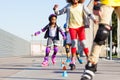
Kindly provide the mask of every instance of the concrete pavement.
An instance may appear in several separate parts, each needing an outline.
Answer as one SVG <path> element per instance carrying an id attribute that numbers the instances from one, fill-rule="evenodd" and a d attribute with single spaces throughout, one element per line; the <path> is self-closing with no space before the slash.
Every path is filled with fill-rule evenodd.
<path id="1" fill-rule="evenodd" d="M 50 63 L 48 67 L 41 67 L 41 63 L 43 59 L 43 57 L 9 57 L 7 58 L 0 58 L 0 80 L 80 80 L 80 78 L 84 69 L 84 66 L 86 62 L 85 63 L 85 58 L 81 58 L 84 60 L 84 64 L 79 64 L 77 61 L 77 65 L 76 70 L 71 71 L 70 69 L 69 71 L 69 67 L 67 64 L 67 69 L 68 77 L 64 77 L 62 76 L 63 72 L 61 65 L 61 60 L 64 61 L 65 61 L 65 57 L 57 57 L 57 62 L 54 66 L 51 62 L 51 59 L 49 59 L 49 63 Z M 120 80 L 120 60 L 113 60 L 111 61 L 103 59 L 100 59 L 98 66 L 98 70 L 94 79 L 95 80 Z"/>

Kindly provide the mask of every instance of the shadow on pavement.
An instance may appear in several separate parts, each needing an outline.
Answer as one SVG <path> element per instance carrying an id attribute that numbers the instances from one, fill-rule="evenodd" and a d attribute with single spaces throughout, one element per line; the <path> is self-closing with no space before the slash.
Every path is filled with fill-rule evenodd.
<path id="1" fill-rule="evenodd" d="M 21 77 L 1 77 L 1 78 L 14 80 L 15 79 L 23 80 L 21 79 L 26 80 L 24 79 L 29 80 L 66 80 L 64 79 L 55 79 L 51 78 L 53 79 L 45 78 L 33 78 Z"/>

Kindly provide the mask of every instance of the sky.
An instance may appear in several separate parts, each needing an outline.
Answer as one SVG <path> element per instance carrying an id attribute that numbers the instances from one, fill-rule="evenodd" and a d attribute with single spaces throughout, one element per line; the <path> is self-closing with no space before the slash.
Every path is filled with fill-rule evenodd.
<path id="1" fill-rule="evenodd" d="M 32 34 L 37 31 L 42 30 L 40 29 L 44 27 L 44 26 L 48 24 L 48 16 L 53 13 L 54 13 L 52 7 L 53 9 L 54 4 L 58 4 L 59 5 L 59 9 L 63 8 L 66 4 L 66 0 L 0 0 L 0 28 L 17 36 L 28 41 L 32 40 L 31 39 L 31 34 Z M 65 15 L 63 15 L 58 17 L 57 24 L 61 26 L 62 27 L 65 22 Z M 40 36 L 36 37 L 34 37 L 35 41 L 37 39 L 42 39 L 44 34 L 42 33 Z M 90 0 L 86 0 L 85 4 L 87 4 L 89 1 Z"/>

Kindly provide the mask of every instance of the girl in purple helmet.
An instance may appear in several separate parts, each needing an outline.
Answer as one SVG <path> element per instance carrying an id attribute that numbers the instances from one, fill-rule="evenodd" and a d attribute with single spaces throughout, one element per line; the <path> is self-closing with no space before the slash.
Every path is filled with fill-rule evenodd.
<path id="1" fill-rule="evenodd" d="M 64 34 L 64 33 L 60 27 L 59 28 L 56 22 L 57 20 L 57 16 L 55 14 L 51 14 L 49 17 L 49 24 L 48 24 L 40 31 L 35 32 L 34 35 L 36 36 L 40 34 L 41 32 L 45 32 L 46 31 L 44 38 L 47 39 L 47 43 L 46 52 L 44 59 L 42 63 L 42 66 L 48 66 L 48 57 L 51 49 L 52 43 L 54 46 L 54 50 L 51 60 L 52 58 L 52 63 L 55 64 L 56 62 L 56 55 L 58 51 L 58 47 L 59 35 L 59 31 L 63 37 L 64 40 L 66 38 Z"/>

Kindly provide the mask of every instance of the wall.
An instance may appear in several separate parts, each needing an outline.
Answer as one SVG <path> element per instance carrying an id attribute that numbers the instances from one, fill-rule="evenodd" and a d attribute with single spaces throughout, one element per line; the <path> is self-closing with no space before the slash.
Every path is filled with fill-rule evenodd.
<path id="1" fill-rule="evenodd" d="M 1 29 L 0 30 L 0 57 L 15 56 L 19 56 L 30 55 L 30 42 L 27 41 L 16 36 L 5 31 Z"/>

